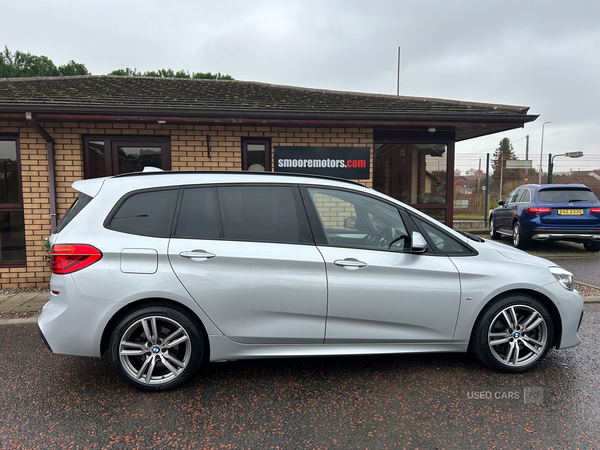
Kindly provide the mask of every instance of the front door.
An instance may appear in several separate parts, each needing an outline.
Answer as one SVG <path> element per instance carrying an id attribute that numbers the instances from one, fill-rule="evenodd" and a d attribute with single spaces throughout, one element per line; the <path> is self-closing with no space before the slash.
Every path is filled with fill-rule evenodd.
<path id="1" fill-rule="evenodd" d="M 452 340 L 456 324 L 460 298 L 460 283 L 457 269 L 447 256 L 430 254 L 410 254 L 409 230 L 395 207 L 369 196 L 330 189 L 309 188 L 307 197 L 316 210 L 321 226 L 325 233 L 326 244 L 317 246 L 325 259 L 328 279 L 328 306 L 326 343 L 376 342 L 381 343 L 448 342 Z"/>

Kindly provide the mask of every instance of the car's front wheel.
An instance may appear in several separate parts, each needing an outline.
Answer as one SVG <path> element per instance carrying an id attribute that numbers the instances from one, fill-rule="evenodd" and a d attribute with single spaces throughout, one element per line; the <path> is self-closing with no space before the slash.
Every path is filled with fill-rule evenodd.
<path id="1" fill-rule="evenodd" d="M 552 318 L 542 303 L 535 299 L 526 295 L 519 294 L 507 296 L 496 301 L 484 308 L 473 330 L 471 344 L 471 348 L 476 356 L 483 362 L 495 370 L 512 373 L 523 372 L 535 367 L 543 358 L 552 346 L 554 331 Z"/>
<path id="2" fill-rule="evenodd" d="M 512 237 L 513 241 L 513 245 L 514 247 L 519 249 L 523 249 L 527 248 L 527 243 L 523 236 L 522 231 L 522 229 L 520 224 L 518 221 L 514 223 L 513 228 L 513 233 Z"/>
<path id="3" fill-rule="evenodd" d="M 600 250 L 600 242 L 593 242 L 589 243 L 584 243 L 584 247 L 586 251 L 593 252 L 599 252 Z"/>
<path id="4" fill-rule="evenodd" d="M 109 345 L 111 362 L 118 376 L 131 386 L 144 391 L 162 391 L 175 388 L 192 377 L 202 360 L 205 345 L 203 337 L 196 323 L 188 318 L 182 311 L 171 306 L 156 304 L 141 307 L 132 311 L 119 322 L 112 333 Z"/>

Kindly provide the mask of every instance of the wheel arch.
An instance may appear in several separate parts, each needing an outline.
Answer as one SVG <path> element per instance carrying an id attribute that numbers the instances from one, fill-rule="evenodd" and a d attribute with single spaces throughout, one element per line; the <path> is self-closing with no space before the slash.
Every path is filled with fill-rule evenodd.
<path id="1" fill-rule="evenodd" d="M 471 330 L 470 342 L 473 342 L 473 334 L 475 327 L 485 312 L 488 306 L 501 299 L 507 296 L 518 294 L 522 294 L 534 298 L 544 305 L 551 317 L 554 328 L 554 334 L 552 343 L 552 347 L 557 347 L 560 345 L 562 334 L 562 323 L 558 309 L 552 300 L 543 294 L 537 291 L 528 289 L 516 289 L 500 293 L 492 298 L 483 306 L 479 312 Z"/>
<path id="2" fill-rule="evenodd" d="M 209 341 L 205 326 L 195 312 L 181 303 L 169 299 L 161 298 L 149 298 L 145 299 L 141 299 L 125 305 L 113 315 L 106 325 L 103 331 L 100 346 L 100 353 L 103 354 L 108 350 L 110 338 L 113 331 L 122 318 L 137 308 L 145 306 L 167 306 L 177 309 L 186 314 L 187 317 L 195 323 L 202 336 L 205 345 L 203 354 L 202 363 L 209 360 L 210 352 Z"/>

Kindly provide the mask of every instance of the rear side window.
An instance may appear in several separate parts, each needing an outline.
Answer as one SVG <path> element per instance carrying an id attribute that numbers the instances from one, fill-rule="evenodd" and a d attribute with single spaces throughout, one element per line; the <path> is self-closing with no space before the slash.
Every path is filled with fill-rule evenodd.
<path id="1" fill-rule="evenodd" d="M 185 238 L 208 239 L 216 239 L 220 237 L 220 228 L 219 211 L 216 196 L 216 190 L 213 188 L 191 188 L 185 190 L 183 196 L 175 232 L 175 237 Z"/>
<path id="2" fill-rule="evenodd" d="M 544 202 L 564 203 L 575 202 L 596 202 L 597 198 L 591 190 L 587 189 L 579 189 L 575 188 L 573 189 L 546 189 L 538 191 L 538 197 L 539 201 Z"/>
<path id="3" fill-rule="evenodd" d="M 149 191 L 135 193 L 127 198 L 119 205 L 117 210 L 112 216 L 107 227 L 113 230 L 129 233 L 148 236 L 165 237 L 169 237 L 173 215 L 177 201 L 178 194 L 178 190 L 172 188 L 171 190 Z"/>
<path id="4" fill-rule="evenodd" d="M 293 194 L 290 187 L 282 186 L 235 186 L 217 188 L 221 212 L 221 218 L 224 238 L 233 240 L 264 241 L 290 243 L 300 243 L 300 236 Z"/>
<path id="5" fill-rule="evenodd" d="M 59 223 L 56 231 L 57 233 L 64 229 L 69 222 L 78 214 L 82 211 L 85 206 L 92 200 L 92 197 L 82 193 L 80 193 L 78 197 L 67 211 Z"/>

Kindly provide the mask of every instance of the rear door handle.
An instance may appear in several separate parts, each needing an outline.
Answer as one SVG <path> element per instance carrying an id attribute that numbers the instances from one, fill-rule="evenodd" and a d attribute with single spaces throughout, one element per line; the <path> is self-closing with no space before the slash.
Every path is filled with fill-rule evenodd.
<path id="1" fill-rule="evenodd" d="M 349 270 L 358 270 L 356 269 L 367 267 L 368 265 L 367 263 L 360 261 L 354 258 L 345 258 L 347 259 L 339 260 L 335 260 L 334 263 L 337 266 L 345 268 Z"/>
<path id="2" fill-rule="evenodd" d="M 203 250 L 193 250 L 191 251 L 183 251 L 179 253 L 180 258 L 181 257 L 188 258 L 199 261 L 202 261 L 216 257 L 216 255 L 209 252 L 207 252 Z"/>

